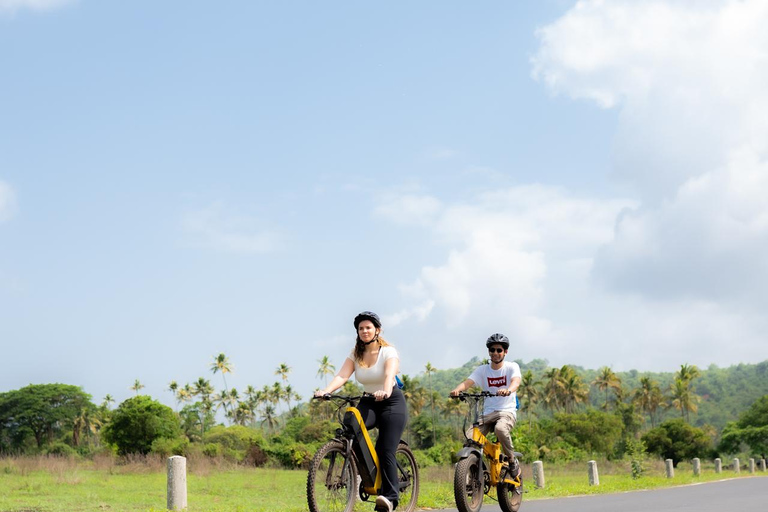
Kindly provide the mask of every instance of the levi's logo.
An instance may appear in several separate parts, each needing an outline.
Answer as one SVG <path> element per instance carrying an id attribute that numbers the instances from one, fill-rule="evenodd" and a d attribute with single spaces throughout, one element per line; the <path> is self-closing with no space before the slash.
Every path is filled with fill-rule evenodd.
<path id="1" fill-rule="evenodd" d="M 488 377 L 488 386 L 491 387 L 502 387 L 507 385 L 507 381 L 506 376 L 503 376 L 499 377 Z"/>

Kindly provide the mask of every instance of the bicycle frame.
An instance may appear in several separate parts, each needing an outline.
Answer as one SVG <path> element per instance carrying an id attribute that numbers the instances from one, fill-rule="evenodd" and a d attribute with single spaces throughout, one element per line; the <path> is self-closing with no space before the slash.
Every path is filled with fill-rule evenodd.
<path id="1" fill-rule="evenodd" d="M 346 410 L 342 423 L 345 426 L 350 430 L 353 437 L 349 439 L 352 451 L 355 457 L 360 475 L 363 485 L 363 490 L 370 495 L 377 495 L 381 489 L 382 484 L 379 460 L 374 446 L 359 410 L 354 406 L 348 406 Z"/>
<path id="2" fill-rule="evenodd" d="M 514 478 L 502 477 L 503 462 L 506 457 L 499 442 L 492 442 L 483 435 L 479 428 L 480 424 L 480 417 L 478 413 L 478 406 L 481 398 L 488 396 L 494 396 L 486 392 L 475 394 L 476 395 L 468 394 L 459 395 L 459 399 L 473 398 L 474 419 L 471 438 L 467 437 L 463 447 L 457 455 L 459 459 L 465 458 L 472 453 L 476 453 L 482 462 L 484 471 L 488 471 L 490 486 L 495 486 L 502 482 L 518 487 L 521 485 L 520 478 Z M 486 457 L 490 463 L 490 468 L 485 461 Z M 515 452 L 517 458 L 523 455 Z"/>
<path id="3" fill-rule="evenodd" d="M 373 496 L 378 495 L 382 486 L 382 478 L 380 469 L 380 462 L 374 446 L 359 410 L 354 403 L 367 395 L 362 395 L 342 398 L 348 405 L 342 418 L 340 406 L 337 412 L 337 417 L 341 427 L 336 432 L 336 439 L 344 443 L 347 452 L 355 461 L 358 472 L 362 482 L 362 491 Z"/>

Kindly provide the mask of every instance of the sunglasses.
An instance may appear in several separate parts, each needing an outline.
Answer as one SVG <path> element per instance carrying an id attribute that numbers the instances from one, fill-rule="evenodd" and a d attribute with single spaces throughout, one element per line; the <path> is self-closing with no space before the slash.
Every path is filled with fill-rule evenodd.
<path id="1" fill-rule="evenodd" d="M 488 349 L 489 353 L 503 353 L 505 349 L 501 348 L 490 348 Z"/>

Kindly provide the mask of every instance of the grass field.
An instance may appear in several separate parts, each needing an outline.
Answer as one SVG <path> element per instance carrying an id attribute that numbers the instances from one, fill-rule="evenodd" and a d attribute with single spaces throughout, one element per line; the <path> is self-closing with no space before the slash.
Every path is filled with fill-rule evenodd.
<path id="1" fill-rule="evenodd" d="M 165 461 L 159 458 L 133 459 L 119 464 L 112 458 L 98 458 L 93 461 L 76 461 L 63 458 L 0 458 L 0 512 L 161 511 L 166 509 L 166 484 Z M 307 511 L 305 490 L 306 472 L 274 469 L 245 468 L 207 459 L 188 460 L 188 500 L 190 512 L 286 511 L 294 512 Z M 606 493 L 680 485 L 728 478 L 753 476 L 743 469 L 739 475 L 725 469 L 722 474 L 715 474 L 713 464 L 702 463 L 702 475 L 694 478 L 690 464 L 681 463 L 676 469 L 674 479 L 666 479 L 663 462 L 646 462 L 646 472 L 638 479 L 631 479 L 629 463 L 599 462 L 600 486 L 588 486 L 586 463 L 551 466 L 545 466 L 546 488 L 533 489 L 530 466 L 522 466 L 527 485 L 524 500 L 574 495 Z M 422 469 L 419 508 L 430 509 L 454 507 L 452 467 Z M 360 503 L 356 509 L 370 511 L 373 506 L 368 503 Z"/>

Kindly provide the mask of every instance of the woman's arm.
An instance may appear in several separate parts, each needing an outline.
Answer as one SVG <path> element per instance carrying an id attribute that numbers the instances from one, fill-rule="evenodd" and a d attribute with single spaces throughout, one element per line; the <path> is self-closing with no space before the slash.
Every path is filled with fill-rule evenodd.
<path id="1" fill-rule="evenodd" d="M 387 398 L 390 396 L 395 384 L 395 377 L 399 370 L 399 359 L 395 357 L 391 357 L 385 361 L 385 374 L 384 378 L 383 389 L 375 391 L 373 394 L 376 400 L 382 400 Z"/>
<path id="2" fill-rule="evenodd" d="M 344 385 L 348 380 L 354 371 L 354 363 L 350 358 L 346 358 L 344 363 L 339 371 L 326 388 L 321 390 L 316 391 L 314 396 L 319 397 L 323 396 L 323 395 L 332 393 Z"/>

